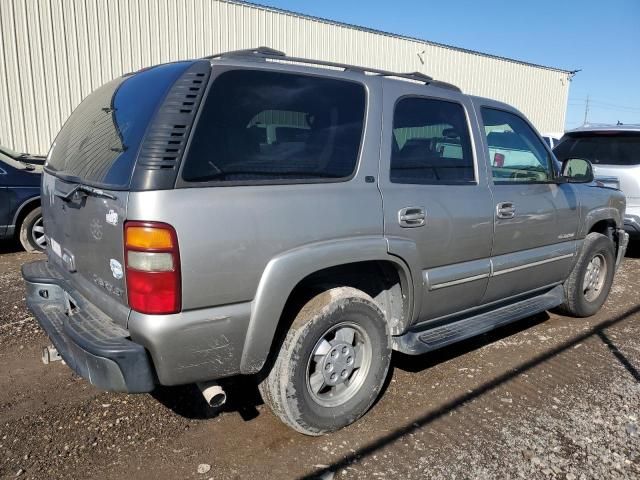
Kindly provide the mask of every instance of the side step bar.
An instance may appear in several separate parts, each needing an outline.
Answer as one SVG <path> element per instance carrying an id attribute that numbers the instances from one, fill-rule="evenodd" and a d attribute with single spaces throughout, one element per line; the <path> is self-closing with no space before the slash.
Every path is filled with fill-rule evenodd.
<path id="1" fill-rule="evenodd" d="M 432 327 L 426 326 L 420 329 L 411 330 L 403 335 L 394 338 L 394 349 L 403 353 L 413 355 L 425 353 L 487 332 L 499 327 L 558 306 L 564 302 L 564 291 L 562 286 L 558 285 L 546 293 L 529 298 L 469 317 L 464 318 L 441 325 Z"/>

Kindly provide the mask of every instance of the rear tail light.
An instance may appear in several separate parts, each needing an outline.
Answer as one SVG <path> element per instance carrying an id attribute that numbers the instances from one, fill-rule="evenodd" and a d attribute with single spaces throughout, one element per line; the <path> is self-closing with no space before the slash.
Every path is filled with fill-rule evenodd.
<path id="1" fill-rule="evenodd" d="M 495 153 L 494 155 L 494 159 L 493 166 L 498 167 L 503 167 L 505 158 L 504 154 L 499 153 Z"/>
<path id="2" fill-rule="evenodd" d="M 177 237 L 174 229 L 170 225 L 158 222 L 136 222 L 130 221 L 125 223 L 125 252 L 126 280 L 129 306 L 134 310 L 147 314 L 170 314 L 179 312 L 181 308 L 181 286 L 180 260 Z"/>

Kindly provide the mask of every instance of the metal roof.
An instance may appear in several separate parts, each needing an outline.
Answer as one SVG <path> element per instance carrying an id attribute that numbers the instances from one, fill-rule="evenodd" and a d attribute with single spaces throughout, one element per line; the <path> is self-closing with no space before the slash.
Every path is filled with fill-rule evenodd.
<path id="1" fill-rule="evenodd" d="M 511 58 L 482 52 L 437 42 L 415 37 L 388 32 L 358 25 L 341 22 L 325 18 L 300 13 L 289 10 L 264 5 L 252 2 L 241 0 L 219 0 L 228 3 L 243 5 L 277 13 L 290 15 L 296 17 L 320 22 L 332 25 L 354 29 L 370 33 L 407 40 L 414 41 L 475 55 L 502 60 L 527 66 L 548 70 L 556 71 L 569 74 L 573 74 L 577 70 L 569 70 L 561 68 L 533 63 Z"/>

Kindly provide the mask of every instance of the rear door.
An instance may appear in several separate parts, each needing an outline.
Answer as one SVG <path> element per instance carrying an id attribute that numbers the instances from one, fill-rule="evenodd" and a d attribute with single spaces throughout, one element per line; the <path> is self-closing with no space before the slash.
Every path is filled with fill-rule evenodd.
<path id="1" fill-rule="evenodd" d="M 123 223 L 126 219 L 129 188 L 138 150 L 151 119 L 171 86 L 189 63 L 175 63 L 152 68 L 121 77 L 101 87 L 84 100 L 73 113 L 55 140 L 43 178 L 42 204 L 45 230 L 49 240 L 48 249 L 49 260 L 60 267 L 74 287 L 121 324 L 126 324 L 129 311 L 127 306 L 123 251 Z"/>
<path id="2" fill-rule="evenodd" d="M 413 267 L 417 265 L 414 282 L 422 284 L 421 308 L 417 321 L 430 320 L 474 307 L 479 304 L 486 288 L 490 270 L 490 256 L 493 231 L 492 201 L 485 170 L 476 161 L 478 127 L 470 120 L 473 116 L 473 109 L 467 98 L 455 91 L 390 80 L 384 87 L 384 120 L 380 180 L 384 209 L 384 232 L 389 244 L 390 252 L 403 258 Z"/>
<path id="3" fill-rule="evenodd" d="M 494 198 L 493 219 L 495 229 L 493 247 L 491 255 L 492 273 L 483 303 L 488 303 L 531 291 L 563 280 L 568 275 L 576 249 L 576 237 L 579 221 L 578 204 L 574 185 L 556 183 L 553 156 L 542 140 L 525 119 L 515 112 L 506 110 L 499 106 L 484 105 L 480 102 L 477 106 L 485 132 L 485 151 L 491 174 L 490 183 Z"/>

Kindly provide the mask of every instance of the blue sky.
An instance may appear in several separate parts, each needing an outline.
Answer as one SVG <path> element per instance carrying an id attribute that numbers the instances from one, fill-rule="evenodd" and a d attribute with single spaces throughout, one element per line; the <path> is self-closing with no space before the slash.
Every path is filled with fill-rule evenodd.
<path id="1" fill-rule="evenodd" d="M 640 0 L 533 0 L 405 0 L 385 1 L 371 0 L 366 2 L 343 0 L 296 1 L 292 0 L 257 0 L 262 4 L 335 20 L 540 64 L 571 70 L 581 69 L 571 84 L 566 123 L 568 129 L 583 124 L 586 97 L 590 98 L 588 121 L 592 123 L 640 123 Z"/>

